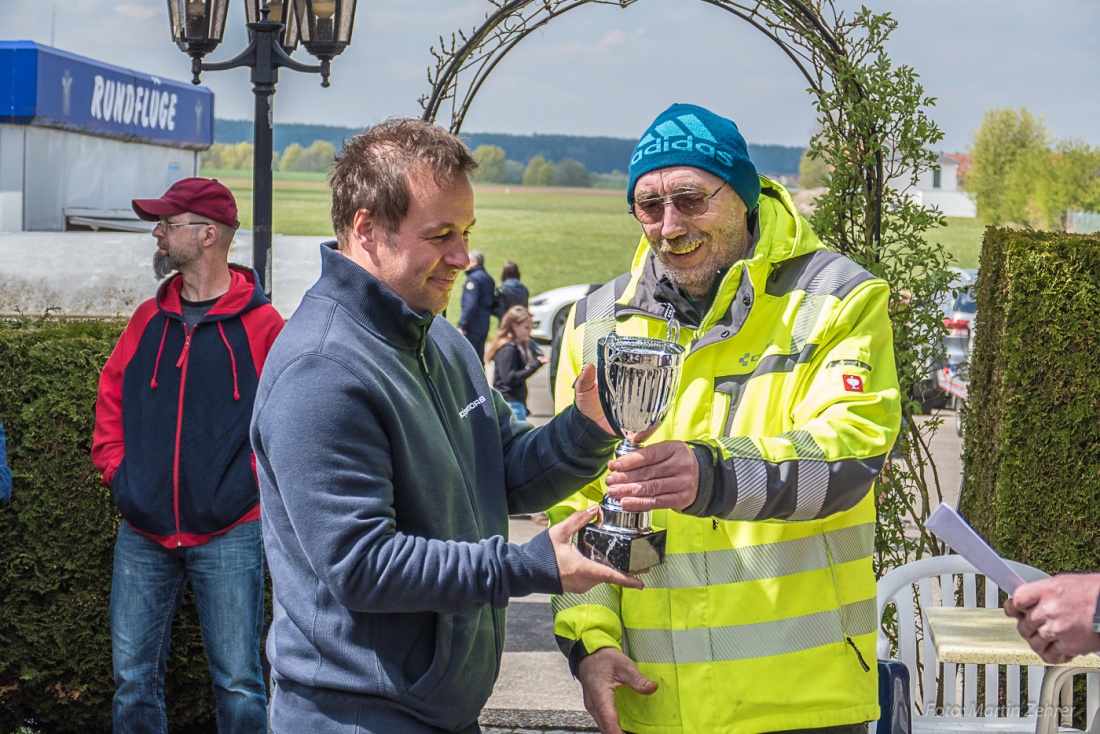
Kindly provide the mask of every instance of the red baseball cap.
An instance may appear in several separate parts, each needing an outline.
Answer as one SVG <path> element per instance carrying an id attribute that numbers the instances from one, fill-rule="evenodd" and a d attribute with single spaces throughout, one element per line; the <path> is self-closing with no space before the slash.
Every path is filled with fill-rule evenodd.
<path id="1" fill-rule="evenodd" d="M 233 195 L 229 189 L 215 179 L 197 178 L 186 178 L 175 182 L 159 199 L 132 199 L 132 208 L 139 217 L 146 221 L 156 221 L 164 217 L 182 214 L 189 212 L 235 228 L 239 226 L 237 206 Z"/>

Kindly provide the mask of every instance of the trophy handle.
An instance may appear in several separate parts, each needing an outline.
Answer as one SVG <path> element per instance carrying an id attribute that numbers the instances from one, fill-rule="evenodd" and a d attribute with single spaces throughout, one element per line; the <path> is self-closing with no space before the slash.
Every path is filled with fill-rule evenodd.
<path id="1" fill-rule="evenodd" d="M 598 340 L 596 365 L 598 369 L 597 392 L 602 410 L 610 425 L 614 434 L 620 439 L 626 441 L 626 436 L 621 427 L 614 418 L 614 410 L 611 392 L 602 373 L 606 366 L 617 360 L 622 351 L 618 346 L 619 337 L 613 330 L 612 332 Z"/>
<path id="2" fill-rule="evenodd" d="M 673 343 L 678 343 L 681 329 L 679 321 L 674 318 L 670 318 L 667 323 L 666 330 L 666 340 Z"/>
<path id="3" fill-rule="evenodd" d="M 618 358 L 622 352 L 621 348 L 618 346 L 619 338 L 616 332 L 611 332 L 602 340 L 605 344 L 604 348 L 605 362 L 609 364 L 614 363 Z"/>

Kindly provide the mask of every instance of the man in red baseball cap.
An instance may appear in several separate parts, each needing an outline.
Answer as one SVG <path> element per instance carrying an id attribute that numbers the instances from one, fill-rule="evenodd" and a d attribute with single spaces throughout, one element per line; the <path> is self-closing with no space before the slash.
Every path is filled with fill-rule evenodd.
<path id="1" fill-rule="evenodd" d="M 100 376 L 92 457 L 123 516 L 115 551 L 110 610 L 114 675 L 117 688 L 112 705 L 115 732 L 167 731 L 163 686 L 170 627 L 187 583 L 193 591 L 212 679 L 220 731 L 251 734 L 266 732 L 266 691 L 260 662 L 260 641 L 263 618 L 264 570 L 258 489 L 249 439 L 249 426 L 261 367 L 284 322 L 269 302 L 253 269 L 227 263 L 238 222 L 234 195 L 215 179 L 185 178 L 157 199 L 133 199 L 132 208 L 143 220 L 156 222 L 154 268 L 159 278 L 177 271 L 160 285 L 155 297 L 137 308 Z"/>
<path id="2" fill-rule="evenodd" d="M 235 199 L 229 189 L 215 179 L 187 178 L 174 183 L 159 199 L 134 199 L 131 204 L 134 211 L 142 220 L 159 223 L 153 232 L 159 246 L 154 256 L 154 273 L 159 280 L 181 266 L 192 262 L 199 252 L 189 238 L 176 238 L 168 236 L 174 231 L 206 224 L 213 224 L 226 241 L 226 253 L 239 224 Z M 194 222 L 168 221 L 179 218 L 185 214 L 193 214 Z"/>

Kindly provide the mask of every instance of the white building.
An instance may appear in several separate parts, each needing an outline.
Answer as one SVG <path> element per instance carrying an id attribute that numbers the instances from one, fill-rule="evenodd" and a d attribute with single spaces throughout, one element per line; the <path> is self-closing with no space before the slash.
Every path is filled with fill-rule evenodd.
<path id="1" fill-rule="evenodd" d="M 137 218 L 130 206 L 131 198 L 158 196 L 178 179 L 198 175 L 201 151 L 213 144 L 214 94 L 206 88 L 160 78 L 117 67 L 29 41 L 0 41 L 0 232 L 106 229 L 148 231 L 151 227 Z"/>
<path id="2" fill-rule="evenodd" d="M 970 195 L 959 189 L 958 178 L 960 163 L 956 157 L 940 154 L 935 167 L 922 173 L 919 177 L 915 188 L 910 190 L 909 194 L 915 202 L 927 208 L 937 208 L 944 216 L 971 218 L 976 218 L 976 205 Z"/>
<path id="3" fill-rule="evenodd" d="M 199 175 L 200 153 L 213 143 L 214 97 L 209 89 L 116 67 L 33 42 L 0 40 L 0 314 L 38 316 L 47 311 L 84 316 L 128 315 L 139 302 L 152 295 L 157 285 L 150 266 L 156 243 L 150 235 L 153 224 L 139 220 L 129 204 L 133 198 L 158 197 L 177 179 Z M 251 261 L 251 239 L 247 236 L 231 250 L 231 258 L 242 263 Z"/>

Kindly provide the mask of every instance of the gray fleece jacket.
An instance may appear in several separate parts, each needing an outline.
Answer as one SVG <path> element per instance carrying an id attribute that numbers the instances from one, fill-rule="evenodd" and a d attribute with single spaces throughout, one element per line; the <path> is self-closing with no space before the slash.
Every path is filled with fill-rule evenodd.
<path id="1" fill-rule="evenodd" d="M 504 643 L 504 608 L 511 597 L 562 591 L 553 550 L 545 532 L 523 546 L 507 543 L 507 515 L 545 509 L 593 480 L 605 466 L 617 441 L 573 408 L 539 429 L 513 419 L 507 404 L 489 387 L 471 345 L 446 320 L 414 312 L 384 284 L 326 244 L 321 247 L 322 271 L 269 353 L 256 398 L 252 430 L 261 494 L 265 545 L 274 587 L 274 618 L 266 645 L 275 677 L 307 703 L 310 696 L 347 702 L 349 719 L 373 710 L 411 723 L 401 731 L 463 730 L 474 724 L 495 683 Z"/>

